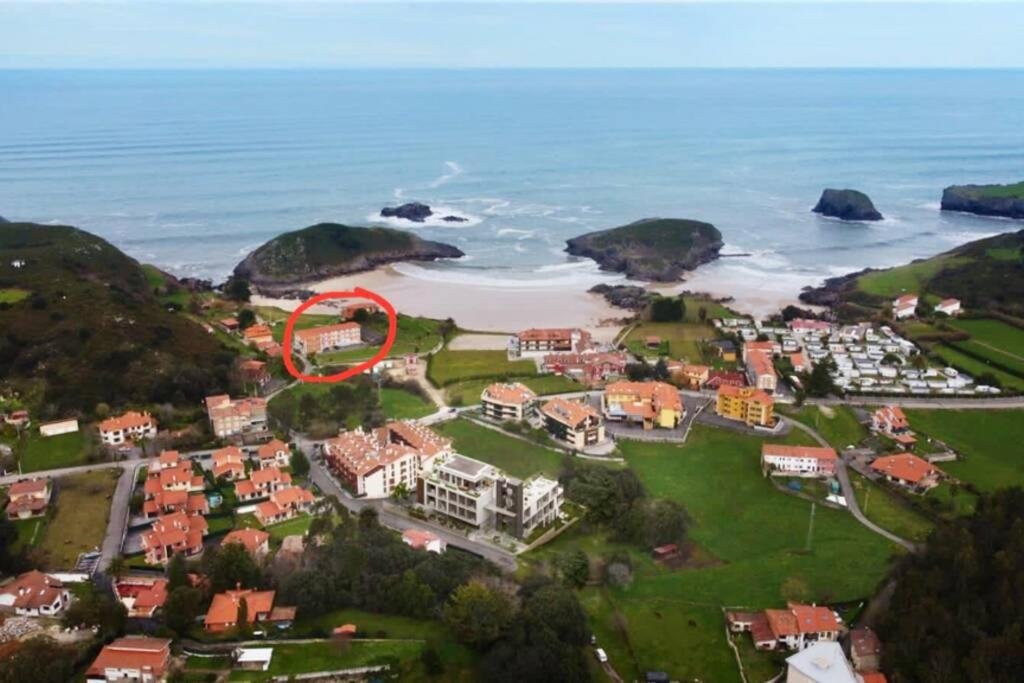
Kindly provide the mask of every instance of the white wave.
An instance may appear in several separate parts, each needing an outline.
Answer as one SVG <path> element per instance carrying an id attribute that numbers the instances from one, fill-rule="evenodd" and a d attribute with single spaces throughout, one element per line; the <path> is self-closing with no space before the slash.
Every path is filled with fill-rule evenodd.
<path id="1" fill-rule="evenodd" d="M 526 230 L 514 228 L 502 228 L 497 231 L 496 235 L 500 237 L 507 236 L 516 236 L 517 239 L 521 240 L 530 238 L 535 236 L 537 231 L 535 230 Z"/>
<path id="2" fill-rule="evenodd" d="M 463 173 L 463 170 L 456 161 L 445 161 L 444 163 L 448 170 L 448 171 L 436 178 L 427 185 L 428 188 L 436 189 L 446 184 Z"/>
<path id="3" fill-rule="evenodd" d="M 513 250 L 517 253 L 526 253 L 527 249 L 519 242 L 518 242 L 513 245 Z"/>
<path id="4" fill-rule="evenodd" d="M 366 220 L 374 224 L 381 224 L 397 228 L 422 228 L 426 227 L 439 228 L 469 228 L 480 224 L 485 219 L 476 215 L 446 206 L 431 206 L 432 215 L 422 222 L 417 222 L 397 217 L 383 217 L 379 212 L 368 215 Z M 463 221 L 446 221 L 442 219 L 446 216 L 454 216 L 464 219 Z"/>
<path id="5" fill-rule="evenodd" d="M 589 268 L 554 273 L 540 269 L 519 271 L 500 271 L 500 275 L 494 275 L 495 270 L 477 271 L 455 267 L 451 268 L 426 267 L 410 263 L 398 263 L 391 266 L 398 272 L 409 277 L 431 282 L 459 284 L 476 287 L 484 287 L 500 289 L 517 289 L 561 287 L 579 289 L 585 289 L 599 283 L 614 283 L 625 279 L 624 275 L 612 275 L 599 271 L 593 262 Z"/>
<path id="6" fill-rule="evenodd" d="M 980 232 L 966 231 L 954 231 L 952 232 L 943 232 L 935 234 L 938 238 L 953 245 L 958 245 L 973 241 L 995 236 L 1003 231 Z"/>
<path id="7" fill-rule="evenodd" d="M 919 208 L 937 211 L 941 210 L 941 202 L 937 201 L 932 201 L 928 202 L 924 202 L 917 205 Z"/>

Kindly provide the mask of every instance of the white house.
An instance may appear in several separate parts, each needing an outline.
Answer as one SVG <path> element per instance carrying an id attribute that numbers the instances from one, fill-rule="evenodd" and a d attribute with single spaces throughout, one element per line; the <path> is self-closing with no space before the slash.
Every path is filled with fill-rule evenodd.
<path id="1" fill-rule="evenodd" d="M 961 304 L 960 300 L 953 298 L 949 298 L 941 301 L 934 309 L 936 313 L 942 313 L 951 316 L 957 316 L 961 311 Z"/>

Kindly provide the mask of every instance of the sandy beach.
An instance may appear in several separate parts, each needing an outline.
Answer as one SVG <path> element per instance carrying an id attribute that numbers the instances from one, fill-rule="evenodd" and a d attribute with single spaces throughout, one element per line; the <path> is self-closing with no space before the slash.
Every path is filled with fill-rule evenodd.
<path id="1" fill-rule="evenodd" d="M 502 288 L 423 280 L 396 272 L 393 268 L 383 268 L 374 271 L 331 279 L 303 286 L 317 292 L 344 291 L 359 287 L 373 291 L 388 299 L 401 313 L 437 318 L 452 317 L 461 328 L 490 332 L 511 332 L 531 327 L 582 327 L 591 331 L 600 340 L 611 340 L 622 327 L 620 320 L 629 313 L 612 307 L 601 297 L 587 292 L 576 285 Z M 272 305 L 287 310 L 294 310 L 301 302 L 290 299 L 277 299 L 256 295 L 252 301 L 259 305 Z M 329 308 L 316 306 L 310 312 L 334 312 Z"/>

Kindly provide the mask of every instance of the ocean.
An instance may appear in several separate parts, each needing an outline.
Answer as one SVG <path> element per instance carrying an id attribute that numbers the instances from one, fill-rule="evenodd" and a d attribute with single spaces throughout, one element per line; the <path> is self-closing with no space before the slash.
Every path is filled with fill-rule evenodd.
<path id="1" fill-rule="evenodd" d="M 415 277 L 482 285 L 590 284 L 607 279 L 592 263 L 563 254 L 566 238 L 648 217 L 682 217 L 710 221 L 723 232 L 726 253 L 750 255 L 722 260 L 711 274 L 766 283 L 788 292 L 858 268 L 898 264 L 1021 224 L 938 211 L 943 186 L 956 183 L 1015 182 L 1024 178 L 1024 71 L 846 70 L 554 70 L 96 71 L 0 71 L 0 215 L 10 219 L 75 225 L 101 235 L 133 256 L 178 274 L 223 279 L 246 253 L 278 233 L 329 220 L 355 225 L 390 224 L 461 247 L 468 255 L 457 262 L 400 265 L 399 271 Z M 886 219 L 870 226 L 825 219 L 809 212 L 824 187 L 851 187 L 867 192 Z M 468 219 L 462 223 L 383 221 L 379 209 L 415 200 Z"/>

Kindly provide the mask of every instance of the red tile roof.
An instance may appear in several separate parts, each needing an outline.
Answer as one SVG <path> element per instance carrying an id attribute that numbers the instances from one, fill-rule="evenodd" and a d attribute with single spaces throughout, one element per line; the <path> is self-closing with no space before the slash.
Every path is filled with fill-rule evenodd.
<path id="1" fill-rule="evenodd" d="M 248 528 L 234 530 L 227 534 L 222 541 L 222 545 L 233 543 L 237 543 L 243 545 L 249 553 L 255 555 L 260 548 L 270 539 L 270 533 L 261 530 Z"/>
<path id="2" fill-rule="evenodd" d="M 833 461 L 838 459 L 838 455 L 834 449 L 830 448 L 799 446 L 793 446 L 777 444 L 762 444 L 762 456 L 790 457 L 803 458 L 812 458 L 821 461 Z"/>
<path id="3" fill-rule="evenodd" d="M 150 425 L 155 426 L 155 421 L 149 413 L 141 413 L 133 411 L 128 411 L 122 415 L 109 418 L 99 423 L 99 431 L 106 432 L 124 430 L 136 428 L 144 428 Z"/>
<path id="4" fill-rule="evenodd" d="M 12 499 L 23 496 L 32 496 L 45 494 L 49 484 L 49 480 L 44 478 L 38 478 L 27 481 L 17 482 L 10 486 L 7 493 L 8 497 Z"/>
<path id="5" fill-rule="evenodd" d="M 170 658 L 170 640 L 135 636 L 129 636 L 114 641 L 104 647 L 88 669 L 87 675 L 91 677 L 104 677 L 106 669 L 132 669 L 148 672 L 156 679 L 162 679 Z"/>
<path id="6" fill-rule="evenodd" d="M 536 398 L 536 394 L 522 383 L 515 383 L 495 383 L 490 385 L 484 389 L 482 399 L 485 400 L 491 400 L 506 404 L 523 405 Z"/>
<path id="7" fill-rule="evenodd" d="M 926 461 L 912 454 L 896 454 L 876 458 L 871 464 L 872 469 L 885 475 L 916 484 L 940 471 Z"/>
<path id="8" fill-rule="evenodd" d="M 573 428 L 577 428 L 582 423 L 589 419 L 600 421 L 602 416 L 590 406 L 560 398 L 554 398 L 545 403 L 541 409 L 542 413 Z"/>
<path id="9" fill-rule="evenodd" d="M 13 607 L 30 610 L 36 610 L 44 606 L 52 605 L 58 598 L 63 590 L 63 583 L 35 569 L 20 575 L 12 581 L 0 587 L 0 594 L 14 595 Z"/>

